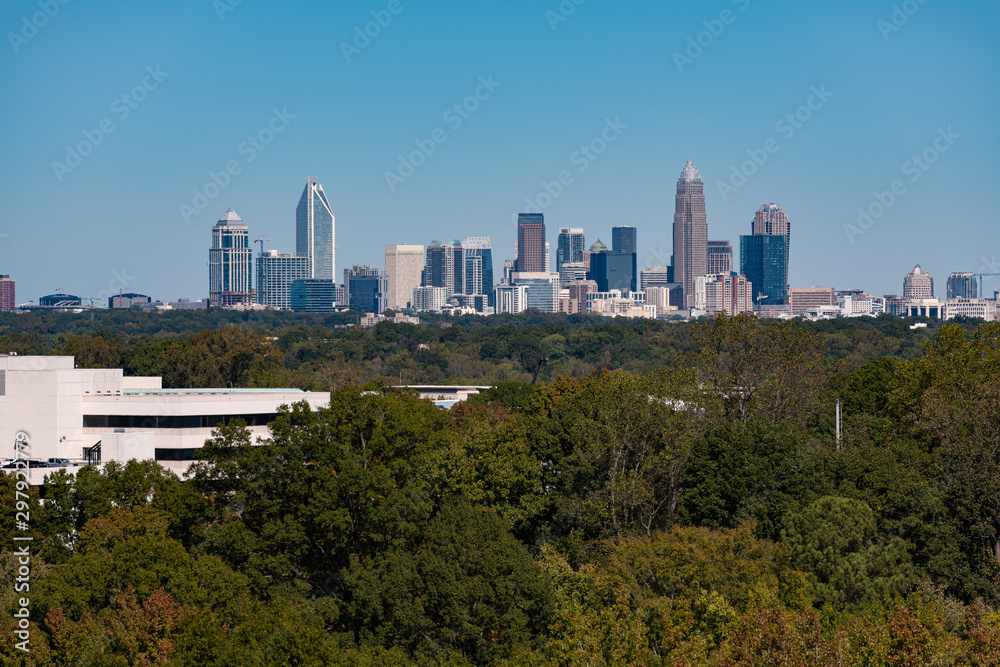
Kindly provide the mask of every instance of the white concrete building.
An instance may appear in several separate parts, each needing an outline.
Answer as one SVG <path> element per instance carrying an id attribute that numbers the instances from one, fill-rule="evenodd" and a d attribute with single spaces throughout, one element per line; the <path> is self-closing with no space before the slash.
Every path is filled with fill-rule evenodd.
<path id="1" fill-rule="evenodd" d="M 979 318 L 988 322 L 995 321 L 996 317 L 996 302 L 982 298 L 955 298 L 946 300 L 944 319 L 948 320 L 960 316 L 971 318 Z"/>
<path id="2" fill-rule="evenodd" d="M 63 458 L 80 463 L 152 459 L 181 475 L 192 463 L 195 451 L 203 446 L 214 427 L 231 419 L 243 418 L 255 437 L 268 437 L 267 424 L 276 416 L 279 406 L 305 401 L 315 410 L 330 403 L 329 392 L 304 392 L 298 389 L 163 389 L 160 377 L 125 377 L 121 369 L 75 369 L 73 356 L 0 356 L 0 441 L 6 458 L 11 457 L 17 433 L 26 433 L 30 447 L 25 457 L 33 459 Z M 40 483 L 50 468 L 32 469 L 32 483 Z"/>
<path id="3" fill-rule="evenodd" d="M 424 266 L 424 245 L 385 245 L 385 277 L 387 281 L 386 307 L 395 310 L 405 310 L 408 306 L 413 307 L 411 302 L 412 290 L 421 285 L 422 273 Z"/>

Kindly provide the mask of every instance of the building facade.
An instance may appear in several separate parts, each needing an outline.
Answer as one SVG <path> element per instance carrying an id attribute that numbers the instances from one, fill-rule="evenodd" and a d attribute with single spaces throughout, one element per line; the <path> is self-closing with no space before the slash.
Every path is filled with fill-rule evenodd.
<path id="1" fill-rule="evenodd" d="M 760 235 L 740 236 L 741 263 L 740 270 L 754 286 L 756 292 L 753 296 L 754 303 L 758 305 L 778 305 L 786 303 L 788 286 L 787 277 L 787 237 L 778 235 Z"/>
<path id="2" fill-rule="evenodd" d="M 443 243 L 434 241 L 427 247 L 422 286 L 431 287 L 446 287 L 449 297 L 457 293 L 462 293 L 465 286 L 465 254 L 461 243 L 457 241 L 450 243 Z"/>
<path id="3" fill-rule="evenodd" d="M 209 298 L 211 307 L 226 307 L 238 305 L 251 305 L 254 300 L 254 292 L 252 286 L 252 251 L 249 240 L 249 229 L 231 207 L 212 228 L 212 243 L 209 260 Z"/>
<path id="4" fill-rule="evenodd" d="M 706 275 L 717 275 L 729 273 L 733 271 L 733 249 L 729 241 L 723 240 L 709 240 L 707 243 L 707 271 Z"/>
<path id="5" fill-rule="evenodd" d="M 835 305 L 835 292 L 833 287 L 810 287 L 808 288 L 790 288 L 789 293 L 790 311 L 793 316 L 798 316 L 803 315 L 819 307 L 824 306 L 831 307 Z"/>
<path id="6" fill-rule="evenodd" d="M 16 307 L 15 282 L 8 274 L 0 275 L 0 312 L 12 312 Z"/>
<path id="7" fill-rule="evenodd" d="M 308 258 L 311 278 L 335 281 L 335 219 L 332 209 L 323 189 L 316 177 L 309 177 L 296 208 L 296 255 Z"/>
<path id="8" fill-rule="evenodd" d="M 284 253 L 273 250 L 267 250 L 257 258 L 257 303 L 283 310 L 291 310 L 291 285 L 295 280 L 306 279 L 310 277 L 310 266 L 308 258 L 296 256 L 290 253 Z"/>
<path id="9" fill-rule="evenodd" d="M 523 284 L 519 285 L 514 284 L 510 285 L 501 285 L 496 287 L 496 314 L 515 314 L 520 313 L 527 309 L 528 293 L 528 286 Z"/>
<path id="10" fill-rule="evenodd" d="M 135 293 L 124 293 L 109 297 L 108 309 L 128 309 L 133 306 L 137 306 L 141 307 L 150 304 L 152 301 L 149 296 Z"/>
<path id="11" fill-rule="evenodd" d="M 946 295 L 948 300 L 955 299 L 976 299 L 978 296 L 978 288 L 975 274 L 968 272 L 952 272 L 949 277 L 947 283 Z"/>
<path id="12" fill-rule="evenodd" d="M 421 286 L 424 263 L 424 245 L 385 245 L 385 256 L 386 302 L 387 308 L 395 310 L 404 310 L 409 307 L 413 307 L 411 299 L 414 288 Z"/>
<path id="13" fill-rule="evenodd" d="M 598 291 L 605 292 L 616 289 L 626 292 L 637 292 L 638 288 L 635 273 L 635 253 L 611 250 L 591 254 L 590 269 L 587 274 L 587 279 L 595 281 L 598 286 Z"/>
<path id="14" fill-rule="evenodd" d="M 561 272 L 563 265 L 567 263 L 582 263 L 584 253 L 586 249 L 584 232 L 582 228 L 560 228 L 557 242 L 556 271 Z"/>
<path id="15" fill-rule="evenodd" d="M 469 237 L 462 242 L 465 260 L 464 295 L 486 295 L 488 307 L 493 307 L 495 298 L 494 288 L 495 283 L 494 278 L 491 239 L 487 236 Z"/>
<path id="16" fill-rule="evenodd" d="M 515 272 L 512 277 L 514 286 L 523 286 L 527 288 L 527 299 L 526 308 L 535 308 L 544 313 L 554 313 L 559 312 L 560 286 L 558 273 L 542 272 Z"/>
<path id="17" fill-rule="evenodd" d="M 684 308 L 692 308 L 694 303 L 694 282 L 696 277 L 705 275 L 707 271 L 707 249 L 708 231 L 703 181 L 698 170 L 692 161 L 688 161 L 678 180 L 675 201 L 675 210 L 673 226 L 674 279 L 683 285 L 684 293 Z"/>
<path id="18" fill-rule="evenodd" d="M 521 213 L 518 217 L 518 251 L 514 272 L 525 273 L 549 272 L 544 216 L 540 213 Z"/>
<path id="19" fill-rule="evenodd" d="M 356 265 L 344 270 L 344 279 L 345 293 L 348 307 L 353 311 L 364 313 L 382 314 L 387 309 L 385 295 L 387 288 L 387 281 L 381 274 L 379 269 L 365 265 Z"/>
<path id="20" fill-rule="evenodd" d="M 727 315 L 732 316 L 753 311 L 753 301 L 752 296 L 753 286 L 746 276 L 729 274 L 716 276 L 714 280 L 707 281 L 705 288 L 706 311 L 710 314 L 716 314 L 724 311 Z"/>
<path id="21" fill-rule="evenodd" d="M 448 296 L 446 288 L 442 287 L 430 287 L 422 286 L 412 288 L 411 293 L 411 300 L 412 308 L 418 312 L 439 312 L 448 304 Z"/>
<path id="22" fill-rule="evenodd" d="M 328 313 L 336 311 L 338 301 L 335 283 L 329 280 L 305 278 L 292 281 L 290 288 L 290 308 L 295 312 Z"/>

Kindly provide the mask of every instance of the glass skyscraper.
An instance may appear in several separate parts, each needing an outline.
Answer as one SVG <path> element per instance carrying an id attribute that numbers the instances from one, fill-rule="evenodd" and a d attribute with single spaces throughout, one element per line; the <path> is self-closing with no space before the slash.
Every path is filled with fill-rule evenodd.
<path id="1" fill-rule="evenodd" d="M 490 237 L 469 237 L 462 244 L 465 256 L 465 294 L 470 295 L 480 294 L 487 295 L 489 306 L 495 307 L 495 300 L 492 249 Z"/>
<path id="2" fill-rule="evenodd" d="M 634 292 L 638 291 L 635 270 L 635 253 L 614 250 L 593 253 L 590 258 L 590 270 L 587 275 L 588 279 L 597 282 L 598 292 L 607 292 L 615 289 Z"/>
<path id="3" fill-rule="evenodd" d="M 299 201 L 296 211 L 296 254 L 301 257 L 307 257 L 310 265 L 310 278 L 334 281 L 335 275 L 335 218 L 324 191 L 316 177 L 309 177 Z"/>
<path id="4" fill-rule="evenodd" d="M 283 253 L 272 250 L 268 250 L 257 258 L 257 302 L 263 305 L 285 310 L 291 309 L 291 285 L 294 280 L 309 278 L 309 265 L 308 258 L 295 256 L 290 253 Z"/>
<path id="5" fill-rule="evenodd" d="M 578 263 L 583 262 L 584 252 L 586 248 L 584 233 L 582 228 L 560 228 L 557 243 L 556 271 L 560 272 L 564 263 Z"/>
<path id="6" fill-rule="evenodd" d="M 637 228 L 628 226 L 617 226 L 612 228 L 612 250 L 630 253 L 637 253 Z"/>
<path id="7" fill-rule="evenodd" d="M 247 305 L 253 303 L 252 276 L 252 250 L 249 245 L 249 229 L 231 207 L 226 212 L 212 229 L 212 245 L 210 250 L 209 267 L 210 279 L 209 298 L 211 307 L 223 307 L 237 305 Z"/>
<path id="8" fill-rule="evenodd" d="M 752 300 L 755 305 L 779 305 L 786 302 L 788 285 L 787 274 L 787 237 L 783 235 L 745 235 L 740 237 L 740 262 L 741 272 L 753 286 Z"/>

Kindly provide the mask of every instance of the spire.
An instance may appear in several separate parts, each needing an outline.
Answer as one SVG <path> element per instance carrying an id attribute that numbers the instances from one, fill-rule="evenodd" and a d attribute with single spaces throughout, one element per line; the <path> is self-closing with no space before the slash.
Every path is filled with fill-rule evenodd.
<path id="1" fill-rule="evenodd" d="M 233 208 L 230 207 L 223 215 L 218 222 L 220 224 L 242 224 L 242 219 L 236 213 Z"/>
<path id="2" fill-rule="evenodd" d="M 680 180 L 685 181 L 701 180 L 701 175 L 697 168 L 692 161 L 688 160 L 684 168 L 680 177 Z"/>

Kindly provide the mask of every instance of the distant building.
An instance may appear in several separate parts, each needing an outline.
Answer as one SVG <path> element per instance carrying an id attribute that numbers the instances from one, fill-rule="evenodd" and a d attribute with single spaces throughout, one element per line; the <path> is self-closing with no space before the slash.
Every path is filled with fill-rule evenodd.
<path id="1" fill-rule="evenodd" d="M 583 256 L 586 248 L 584 232 L 582 228 L 560 228 L 558 237 L 556 261 L 556 271 L 561 273 L 563 265 L 569 263 L 575 264 L 584 262 Z"/>
<path id="2" fill-rule="evenodd" d="M 463 292 L 465 285 L 465 253 L 462 244 L 457 241 L 450 243 L 442 243 L 435 241 L 427 246 L 422 287 L 446 287 L 449 298 L 455 294 Z"/>
<path id="3" fill-rule="evenodd" d="M 934 291 L 932 278 L 918 263 L 911 272 L 904 278 L 903 289 L 903 299 L 907 301 L 925 299 L 932 299 Z"/>
<path id="4" fill-rule="evenodd" d="M 918 298 L 907 300 L 905 306 L 905 316 L 912 317 L 923 317 L 943 319 L 946 313 L 946 304 L 938 299 L 932 298 Z"/>
<path id="5" fill-rule="evenodd" d="M 546 272 L 515 272 L 513 276 L 514 286 L 527 286 L 527 299 L 526 308 L 536 308 L 543 313 L 554 313 L 559 312 L 559 301 L 560 293 L 559 274 Z"/>
<path id="6" fill-rule="evenodd" d="M 670 288 L 663 286 L 646 287 L 643 291 L 645 295 L 645 303 L 656 307 L 658 315 L 677 309 L 670 301 Z"/>
<path id="7" fill-rule="evenodd" d="M 564 262 L 559 270 L 561 288 L 565 288 L 571 284 L 577 282 L 587 279 L 588 266 L 582 261 L 578 262 Z"/>
<path id="8" fill-rule="evenodd" d="M 382 277 L 378 269 L 365 265 L 361 266 L 356 265 L 349 269 L 344 269 L 344 282 L 347 301 L 350 310 L 365 313 L 371 313 L 382 314 L 386 309 L 385 293 L 387 289 L 386 279 Z"/>
<path id="9" fill-rule="evenodd" d="M 335 312 L 337 308 L 336 286 L 331 280 L 306 278 L 292 281 L 290 289 L 291 308 L 294 312 L 327 313 Z"/>
<path id="10" fill-rule="evenodd" d="M 310 273 L 308 278 L 335 281 L 335 216 L 323 189 L 316 177 L 309 177 L 296 208 L 296 255 L 308 258 Z"/>
<path id="11" fill-rule="evenodd" d="M 949 320 L 956 317 L 977 318 L 989 322 L 996 321 L 996 305 L 994 301 L 981 298 L 960 298 L 949 299 L 946 301 L 944 319 Z"/>
<path id="12" fill-rule="evenodd" d="M 786 302 L 788 289 L 787 262 L 788 238 L 780 235 L 758 235 L 740 236 L 741 259 L 740 270 L 754 286 L 755 294 L 752 295 L 754 303 L 760 305 L 779 305 Z"/>
<path id="13" fill-rule="evenodd" d="M 598 252 L 592 252 L 590 260 L 590 269 L 587 274 L 587 279 L 597 282 L 599 292 L 605 292 L 616 289 L 626 292 L 638 290 L 635 272 L 636 254 L 622 251 L 606 250 Z"/>
<path id="14" fill-rule="evenodd" d="M 706 275 L 714 275 L 727 274 L 733 272 L 733 249 L 729 241 L 723 240 L 709 240 L 707 243 L 707 270 Z"/>
<path id="15" fill-rule="evenodd" d="M 44 296 L 39 299 L 39 306 L 46 308 L 68 308 L 79 307 L 83 304 L 80 297 L 73 295 L 58 293 Z"/>
<path id="16" fill-rule="evenodd" d="M 0 276 L 0 312 L 12 312 L 16 307 L 15 286 L 15 282 L 7 273 Z"/>
<path id="17" fill-rule="evenodd" d="M 411 324 L 416 325 L 420 323 L 419 317 L 408 316 L 401 313 L 396 313 L 391 318 L 384 315 L 372 313 L 365 313 L 360 320 L 359 327 L 367 328 L 373 327 L 382 322 L 392 322 L 396 324 Z"/>
<path id="18" fill-rule="evenodd" d="M 301 257 L 273 250 L 267 250 L 257 258 L 257 302 L 262 305 L 283 310 L 291 310 L 291 285 L 295 280 L 306 279 L 310 278 L 310 263 L 308 257 Z"/>
<path id="19" fill-rule="evenodd" d="M 753 285 L 745 275 L 718 275 L 706 283 L 706 305 L 705 309 L 710 315 L 725 311 L 730 316 L 753 311 L 753 301 L 752 297 Z"/>
<path id="20" fill-rule="evenodd" d="M 387 308 L 395 310 L 404 310 L 408 307 L 412 307 L 411 300 L 413 289 L 421 286 L 424 263 L 424 245 L 385 245 L 385 277 L 387 286 L 386 299 Z"/>
<path id="21" fill-rule="evenodd" d="M 515 314 L 520 313 L 527 309 L 528 293 L 528 285 L 520 284 L 522 285 L 500 285 L 495 288 L 496 296 L 496 314 Z"/>
<path id="22" fill-rule="evenodd" d="M 515 272 L 524 273 L 540 273 L 549 271 L 545 226 L 543 213 L 521 213 L 518 217 L 518 254 L 515 264 Z"/>
<path id="23" fill-rule="evenodd" d="M 448 304 L 448 296 L 446 288 L 442 287 L 414 287 L 411 291 L 411 304 L 413 309 L 418 312 L 439 312 Z"/>
<path id="24" fill-rule="evenodd" d="M 174 302 L 153 301 L 149 303 L 139 305 L 146 312 L 153 311 L 159 312 L 173 310 L 206 310 L 208 307 L 208 301 L 204 300 L 191 301 L 186 298 L 181 298 Z"/>
<path id="25" fill-rule="evenodd" d="M 967 272 L 960 273 L 954 272 L 949 275 L 947 283 L 946 295 L 948 300 L 957 299 L 974 299 L 978 297 L 978 292 L 976 278 L 975 274 Z"/>
<path id="26" fill-rule="evenodd" d="M 617 226 L 612 228 L 612 250 L 634 254 L 637 253 L 637 230 L 634 226 Z"/>
<path id="27" fill-rule="evenodd" d="M 696 277 L 707 275 L 707 247 L 708 229 L 706 213 L 704 187 L 701 175 L 693 162 L 688 160 L 678 180 L 675 201 L 675 212 L 673 225 L 674 279 L 683 285 L 684 293 L 684 308 L 692 308 L 694 303 L 694 283 Z"/>
<path id="28" fill-rule="evenodd" d="M 135 293 L 125 293 L 109 297 L 108 309 L 130 309 L 133 305 L 141 307 L 146 304 L 150 304 L 152 300 L 149 296 Z"/>
<path id="29" fill-rule="evenodd" d="M 248 305 L 254 302 L 254 291 L 252 287 L 252 251 L 249 240 L 249 229 L 233 209 L 229 208 L 212 229 L 212 243 L 209 260 L 209 298 L 211 306 L 224 308 L 236 305 Z"/>
<path id="30" fill-rule="evenodd" d="M 789 298 L 791 309 L 791 314 L 794 316 L 804 315 L 820 306 L 827 306 L 831 307 L 835 305 L 835 300 L 834 289 L 831 287 L 810 287 L 808 288 L 791 288 L 789 291 Z"/>
<path id="31" fill-rule="evenodd" d="M 591 280 L 582 280 L 568 284 L 565 290 L 568 296 L 560 299 L 560 311 L 567 314 L 587 313 L 587 295 L 598 291 L 597 283 Z"/>
<path id="32" fill-rule="evenodd" d="M 464 277 L 464 288 L 463 293 L 468 296 L 485 295 L 487 307 L 493 307 L 495 296 L 493 288 L 495 284 L 494 278 L 491 239 L 487 236 L 469 237 L 462 242 L 465 260 Z"/>
<path id="33" fill-rule="evenodd" d="M 785 241 L 785 263 L 783 269 L 786 295 L 788 287 L 788 273 L 790 258 L 790 231 L 791 225 L 783 208 L 775 203 L 770 203 L 761 206 L 756 213 L 752 226 L 752 235 L 783 236 Z M 756 291 L 761 291 L 759 286 Z"/>
<path id="34" fill-rule="evenodd" d="M 644 289 L 648 287 L 664 287 L 673 283 L 671 267 L 662 266 L 650 267 L 642 271 L 640 275 L 640 288 Z"/>

